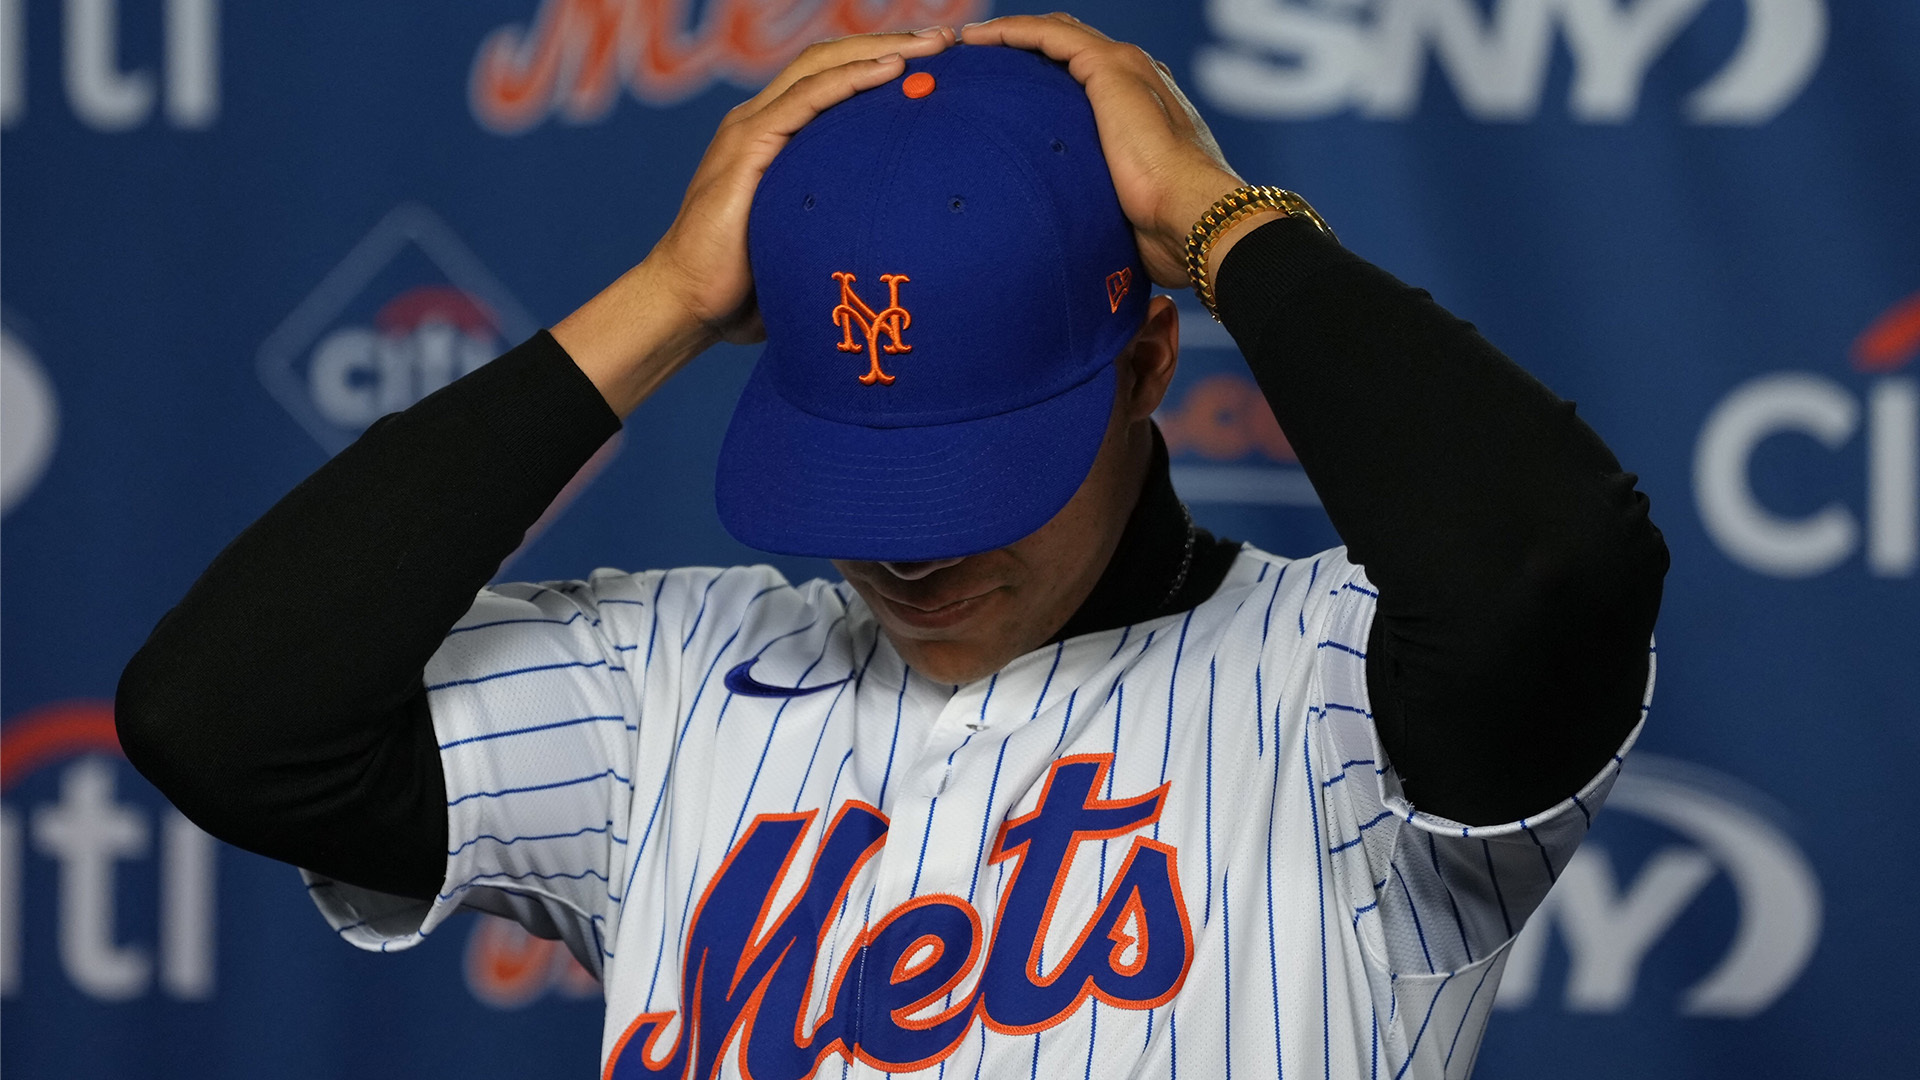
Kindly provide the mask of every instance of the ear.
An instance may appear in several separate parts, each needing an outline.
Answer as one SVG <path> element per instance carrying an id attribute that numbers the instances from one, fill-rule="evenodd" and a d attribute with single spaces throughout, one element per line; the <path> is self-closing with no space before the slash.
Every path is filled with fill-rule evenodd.
<path id="1" fill-rule="evenodd" d="M 1140 329 L 1120 359 L 1127 369 L 1128 378 L 1121 388 L 1124 396 L 1123 408 L 1128 422 L 1148 419 L 1160 405 L 1176 372 L 1179 352 L 1179 319 L 1176 304 L 1170 296 L 1156 295 L 1150 300 L 1147 314 Z"/>

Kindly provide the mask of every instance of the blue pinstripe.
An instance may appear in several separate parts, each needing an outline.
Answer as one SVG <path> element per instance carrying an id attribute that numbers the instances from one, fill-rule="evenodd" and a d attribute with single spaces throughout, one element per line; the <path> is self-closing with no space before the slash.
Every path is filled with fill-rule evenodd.
<path id="1" fill-rule="evenodd" d="M 978 851 L 976 858 L 976 867 L 984 865 L 987 857 L 985 850 L 993 817 L 997 788 L 1008 746 L 1012 740 L 1011 735 L 1002 738 L 993 773 L 982 821 Z M 968 896 L 969 904 L 974 900 L 980 876 L 977 870 L 969 885 Z"/>
<path id="2" fill-rule="evenodd" d="M 662 918 L 654 966 L 645 1000 L 651 1009 L 653 1003 L 653 998 L 665 953 L 665 922 Z M 697 852 L 693 872 L 689 875 L 687 892 L 683 902 L 683 909 L 680 921 L 680 940 L 684 942 L 685 930 L 691 907 L 691 898 L 695 884 L 699 879 L 699 869 L 703 853 Z"/>
<path id="3" fill-rule="evenodd" d="M 539 617 L 529 617 L 505 619 L 463 626 L 456 626 L 445 635 L 448 639 L 457 634 L 507 625 L 530 624 L 548 624 L 560 626 L 566 626 L 584 617 L 584 612 L 576 611 L 565 619 L 559 619 Z"/>
<path id="4" fill-rule="evenodd" d="M 1070 694 L 1063 716 L 1061 729 L 1054 748 L 1054 754 L 1058 752 L 1070 727 L 1074 707 L 1077 696 L 1077 686 Z"/>
<path id="5" fill-rule="evenodd" d="M 1421 919 L 1404 877 L 1399 870 L 1396 862 L 1390 860 L 1390 869 L 1394 877 L 1399 880 L 1416 932 L 1430 974 L 1437 973 L 1427 944 Z"/>
<path id="6" fill-rule="evenodd" d="M 1523 818 L 1518 823 L 1525 834 L 1534 844 L 1540 855 L 1548 877 L 1550 885 L 1557 882 L 1557 874 L 1552 865 L 1550 857 L 1544 845 L 1539 839 L 1530 826 L 1527 819 Z"/>
<path id="7" fill-rule="evenodd" d="M 681 647 L 683 653 L 688 649 L 703 619 L 713 589 L 726 574 L 725 569 L 711 577 L 703 590 L 701 603 L 697 611 L 696 616 Z"/>
<path id="8" fill-rule="evenodd" d="M 1117 770 L 1120 735 L 1124 711 L 1124 687 L 1121 679 L 1116 678 L 1112 695 L 1115 702 L 1114 719 L 1110 751 L 1115 764 L 1107 770 L 1102 798 L 1112 800 L 1114 774 Z M 1104 894 L 1106 886 L 1105 874 L 1109 841 L 1102 840 L 1100 846 L 1098 885 L 1095 895 Z"/>
<path id="9" fill-rule="evenodd" d="M 625 726 L 626 717 L 619 715 L 596 715 L 483 734 L 455 740 L 445 743 L 439 744 L 438 749 L 445 750 L 464 745 L 518 735 L 551 730 L 590 723 L 605 722 L 620 722 Z"/>
<path id="10" fill-rule="evenodd" d="M 781 701 L 769 726 L 764 744 L 728 842 L 728 850 L 738 838 L 740 828 L 752 803 L 753 795 L 785 712 L 797 698 L 786 698 Z M 845 616 L 840 616 L 829 626 L 821 644 L 820 652 L 795 681 L 795 685 L 804 685 L 806 680 L 823 660 L 832 643 L 833 630 Z M 810 628 L 816 623 L 810 623 L 802 630 L 780 635 L 761 647 L 755 656 L 760 656 L 774 643 Z M 827 725 L 830 716 L 822 721 L 822 732 Z M 837 691 L 833 702 L 838 702 L 840 696 Z M 734 696 L 729 690 L 729 704 Z M 720 724 L 716 720 L 716 730 Z"/>
<path id="11" fill-rule="evenodd" d="M 839 765 L 836 769 L 833 782 L 830 787 L 828 799 L 824 805 L 829 806 L 836 806 L 835 797 L 840 780 L 854 752 L 851 746 L 845 752 Z"/>
<path id="12" fill-rule="evenodd" d="M 1213 872 L 1213 784 L 1214 762 L 1214 712 L 1217 658 L 1209 657 L 1209 685 L 1207 703 L 1206 738 L 1206 769 L 1205 773 L 1204 834 L 1207 884 L 1203 914 L 1203 926 L 1210 925 Z"/>
<path id="13" fill-rule="evenodd" d="M 647 643 L 647 653 L 644 664 L 644 669 L 650 671 L 650 667 L 659 623 L 659 598 L 663 591 L 667 580 L 667 574 L 661 574 L 657 582 L 653 597 L 652 612 Z"/>
<path id="14" fill-rule="evenodd" d="M 1317 581 L 1317 575 L 1319 560 L 1315 559 L 1310 565 L 1310 577 L 1307 590 L 1303 595 L 1298 616 L 1299 624 L 1298 628 L 1300 636 L 1304 637 L 1306 632 L 1306 625 L 1304 619 L 1304 609 L 1308 599 L 1312 594 L 1311 589 Z"/>
<path id="15" fill-rule="evenodd" d="M 1377 1014 L 1377 1007 L 1374 1003 L 1371 994 L 1369 994 L 1370 1032 L 1370 1062 L 1369 1077 L 1377 1077 L 1379 1073 L 1379 1034 L 1380 1026 Z"/>
<path id="16" fill-rule="evenodd" d="M 699 703 L 714 671 L 741 631 L 737 628 L 714 654 L 688 709 L 680 730 L 676 737 L 673 758 L 677 760 L 698 709 Z M 636 872 L 641 859 L 649 842 L 673 774 L 670 769 L 662 777 L 646 827 L 643 831 L 640 844 L 634 855 L 633 868 L 622 891 L 623 897 L 631 890 L 633 872 Z"/>
<path id="17" fill-rule="evenodd" d="M 1473 1004 L 1492 970 L 1493 965 L 1489 964 L 1483 971 L 1481 977 L 1463 1010 L 1460 1022 L 1456 1029 L 1443 1065 L 1443 1070 L 1449 1066 L 1461 1035 L 1471 1014 Z"/>
<path id="18" fill-rule="evenodd" d="M 773 589 L 763 589 L 748 600 L 742 608 L 741 619 L 732 632 L 714 653 L 686 712 L 686 716 L 676 737 L 672 759 L 677 761 L 701 701 L 714 672 L 742 632 L 753 605 Z M 672 781 L 673 771 L 669 768 L 662 777 L 640 844 L 634 855 L 632 865 L 621 893 L 623 897 L 630 892 L 633 879 L 652 835 L 667 789 Z M 710 593 L 713 582 L 709 582 L 708 591 Z"/>
<path id="19" fill-rule="evenodd" d="M 1044 703 L 1054 677 L 1058 669 L 1064 650 L 1064 641 L 1056 644 L 1055 654 L 1039 695 L 1036 697 L 1032 712 L 1030 713 L 1029 722 L 1037 719 L 1038 714 Z"/>
<path id="20" fill-rule="evenodd" d="M 1261 721 L 1256 725 L 1257 747 L 1259 755 L 1265 757 L 1265 743 L 1263 669 L 1267 643 L 1271 626 L 1274 605 L 1290 564 L 1282 564 L 1269 597 L 1262 625 L 1261 648 L 1255 666 L 1256 711 Z M 1263 581 L 1266 567 L 1263 563 L 1262 576 Z"/>
<path id="21" fill-rule="evenodd" d="M 1395 1074 L 1395 1080 L 1400 1080 L 1414 1060 L 1419 1043 L 1423 1037 L 1439 999 L 1454 976 L 1449 974 L 1436 990 L 1420 1028 L 1409 1047 L 1407 1056 L 1401 1067 Z"/>
<path id="22" fill-rule="evenodd" d="M 430 685 L 425 688 L 429 693 L 460 686 L 471 685 L 527 674 L 574 668 L 587 669 L 604 667 L 611 671 L 623 671 L 627 669 L 603 659 L 596 661 L 571 661 L 525 667 Z"/>
<path id="23" fill-rule="evenodd" d="M 611 778 L 623 784 L 631 783 L 629 779 L 620 775 L 611 767 L 598 773 L 565 780 L 490 791 L 472 792 L 450 800 L 445 804 L 449 807 L 455 806 L 473 799 L 494 798 L 577 785 Z"/>
<path id="24" fill-rule="evenodd" d="M 486 878 L 505 878 L 511 880 L 520 880 L 528 878 L 543 880 L 583 880 L 589 877 L 593 877 L 605 882 L 608 876 L 599 871 L 589 868 L 575 873 L 554 873 L 530 871 L 519 873 L 510 873 L 495 871 L 473 875 L 449 891 L 438 893 L 439 899 L 446 900 Z"/>
<path id="25" fill-rule="evenodd" d="M 1488 873 L 1488 878 L 1494 890 L 1502 916 L 1506 936 L 1512 938 L 1516 932 L 1513 926 L 1491 855 L 1490 846 L 1484 838 L 1481 843 Z"/>
<path id="26" fill-rule="evenodd" d="M 1326 910 L 1326 895 L 1324 859 L 1320 850 L 1325 843 L 1318 813 L 1319 786 L 1315 782 L 1315 774 L 1311 746 L 1313 726 L 1310 722 L 1302 726 L 1302 752 L 1307 781 L 1305 789 L 1313 832 L 1317 883 L 1319 899 L 1317 922 L 1320 936 L 1323 1029 L 1323 1061 L 1326 1080 L 1331 1080 L 1330 1025 L 1330 997 L 1325 916 Z"/>
<path id="27" fill-rule="evenodd" d="M 1474 954 L 1468 939 L 1458 904 L 1439 861 L 1437 850 L 1437 842 L 1432 833 L 1425 833 L 1429 847 L 1431 860 L 1435 875 L 1447 895 L 1452 916 L 1458 929 L 1462 946 L 1469 963 L 1474 962 Z"/>
<path id="28" fill-rule="evenodd" d="M 1232 985 L 1231 966 L 1233 953 L 1231 941 L 1230 894 L 1230 867 L 1223 875 L 1221 884 L 1222 900 L 1224 968 L 1223 977 L 1224 1002 L 1223 1007 L 1223 1040 L 1225 1080 L 1232 1080 Z"/>
<path id="29" fill-rule="evenodd" d="M 850 682 L 843 681 L 823 717 L 819 732 L 801 781 L 796 790 L 792 811 L 798 813 L 800 801 L 803 797 L 820 748 L 840 700 L 849 685 L 857 686 L 864 676 L 876 652 L 880 639 L 877 633 L 872 645 Z M 833 806 L 830 801 L 824 805 Z"/>
<path id="30" fill-rule="evenodd" d="M 1089 1041 L 1085 1074 L 1086 1080 L 1091 1080 L 1091 1073 L 1097 1039 L 1097 1017 L 1099 1009 L 1099 1002 L 1095 999 L 1089 999 L 1088 1003 L 1090 1007 L 1089 1012 L 1090 1019 L 1089 1034 Z"/>
<path id="31" fill-rule="evenodd" d="M 848 684 L 843 682 L 836 691 L 821 721 L 820 728 L 801 780 L 796 787 L 794 801 L 791 808 L 791 812 L 797 812 L 826 733 L 831 726 L 831 720 L 846 689 Z"/>
<path id="32" fill-rule="evenodd" d="M 904 698 L 911 675 L 911 667 L 903 664 L 899 694 L 896 704 L 896 713 L 892 735 L 889 745 L 887 762 L 877 801 L 878 805 L 884 810 L 887 805 L 886 796 L 903 716 Z"/>
<path id="33" fill-rule="evenodd" d="M 1284 1063 L 1281 1018 L 1281 1001 L 1278 982 L 1277 941 L 1274 910 L 1273 867 L 1274 824 L 1278 809 L 1278 797 L 1270 799 L 1266 849 L 1267 857 L 1262 860 L 1265 876 L 1265 896 L 1269 950 L 1269 962 L 1274 1025 L 1274 1053 L 1277 1075 L 1284 1076 Z M 1280 788 L 1280 754 L 1276 751 L 1273 760 L 1273 791 L 1277 794 Z M 1274 714 L 1276 733 L 1276 746 L 1280 722 L 1281 702 L 1276 700 Z"/>
<path id="34" fill-rule="evenodd" d="M 926 823 L 917 859 L 914 877 L 908 896 L 917 896 L 930 836 L 933 818 L 939 799 L 938 794 L 929 800 Z M 955 756 L 972 741 L 975 734 L 971 733 L 947 756 L 946 763 L 949 776 Z M 991 695 L 991 683 L 987 694 Z"/>
<path id="35" fill-rule="evenodd" d="M 1180 635 L 1176 645 L 1176 652 L 1168 676 L 1167 716 L 1163 740 L 1163 755 L 1159 773 L 1159 783 L 1165 784 L 1170 760 L 1171 742 L 1175 721 L 1175 700 L 1177 689 L 1177 676 L 1194 610 L 1190 608 L 1182 622 Z M 1157 818 L 1153 825 L 1153 836 L 1158 841 L 1160 834 L 1160 822 Z"/>
<path id="36" fill-rule="evenodd" d="M 470 838 L 446 852 L 449 857 L 455 856 L 470 847 L 484 840 L 492 840 L 505 847 L 525 841 L 535 841 L 572 838 L 593 833 L 610 833 L 612 822 L 610 818 L 601 826 L 586 826 L 570 832 L 527 835 L 517 835 L 510 838 L 503 838 L 491 833 L 483 833 Z"/>

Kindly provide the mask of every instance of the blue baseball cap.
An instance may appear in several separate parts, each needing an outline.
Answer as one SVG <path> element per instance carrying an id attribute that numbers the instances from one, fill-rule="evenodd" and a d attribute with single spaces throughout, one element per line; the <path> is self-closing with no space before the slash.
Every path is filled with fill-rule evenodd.
<path id="1" fill-rule="evenodd" d="M 1002 47 L 960 45 L 911 63 L 902 77 L 836 105 L 801 130 L 775 159 L 757 189 L 749 224 L 749 254 L 767 342 L 736 408 L 721 450 L 715 497 L 722 525 L 744 544 L 778 554 L 915 562 L 1003 548 L 1040 528 L 1066 504 L 1092 468 L 1115 401 L 1114 361 L 1143 322 L 1151 284 L 1114 190 L 1086 94 L 1064 68 L 1034 53 Z"/>

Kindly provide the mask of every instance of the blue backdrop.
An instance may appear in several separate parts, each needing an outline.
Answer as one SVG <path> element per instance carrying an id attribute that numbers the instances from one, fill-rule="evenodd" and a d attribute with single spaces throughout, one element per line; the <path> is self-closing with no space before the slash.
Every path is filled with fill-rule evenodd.
<path id="1" fill-rule="evenodd" d="M 8 1077 L 581 1076 L 595 1069 L 598 990 L 556 949 L 482 916 L 405 956 L 365 956 L 340 943 L 310 908 L 293 871 L 205 839 L 116 756 L 108 701 L 123 663 L 221 545 L 360 430 L 567 312 L 648 250 L 721 115 L 809 38 L 1023 9 L 978 0 L 482 0 L 446 5 L 0 0 L 4 350 L 4 669 L 0 676 L 0 984 Z M 1920 1052 L 1920 992 L 1906 975 L 1920 938 L 1905 910 L 1920 871 L 1904 822 L 1915 753 L 1920 280 L 1920 6 L 1808 0 L 1126 0 L 1078 12 L 1172 65 L 1243 174 L 1307 193 L 1351 247 L 1432 292 L 1569 398 L 1641 476 L 1672 547 L 1655 714 L 1600 826 L 1515 951 L 1478 1073 L 1485 1078 L 1894 1075 Z M 753 354 L 724 348 L 700 360 L 637 413 L 597 477 L 509 569 L 518 578 L 757 559 L 718 528 L 710 494 L 717 441 Z M 1204 525 L 1291 554 L 1336 542 L 1278 431 L 1220 330 L 1190 317 L 1182 375 L 1162 416 L 1184 492 Z M 823 564 L 775 559 L 790 576 L 829 572 Z"/>

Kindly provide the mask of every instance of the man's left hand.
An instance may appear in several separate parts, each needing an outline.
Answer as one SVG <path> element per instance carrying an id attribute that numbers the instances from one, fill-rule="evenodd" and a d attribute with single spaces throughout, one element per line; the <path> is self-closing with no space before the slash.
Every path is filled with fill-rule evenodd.
<path id="1" fill-rule="evenodd" d="M 1136 232 L 1136 241 L 1155 284 L 1182 289 L 1190 283 L 1185 263 L 1187 237 L 1198 218 L 1219 198 L 1244 183 L 1225 160 L 1207 126 L 1173 80 L 1168 69 L 1139 47 L 1109 38 L 1071 16 L 1059 13 L 1043 16 L 1008 16 L 964 27 L 961 38 L 968 44 L 1009 46 L 1036 51 L 1064 64 L 1087 92 L 1120 204 Z M 1224 245 L 1216 244 L 1213 261 L 1224 255 Z"/>

